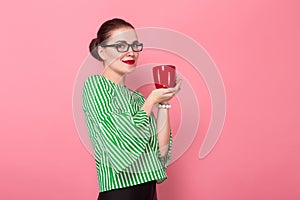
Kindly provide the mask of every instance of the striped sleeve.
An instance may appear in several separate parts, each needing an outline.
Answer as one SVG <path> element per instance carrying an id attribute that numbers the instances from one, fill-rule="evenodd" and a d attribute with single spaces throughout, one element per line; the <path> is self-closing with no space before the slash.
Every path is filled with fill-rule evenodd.
<path id="1" fill-rule="evenodd" d="M 110 94 L 101 85 L 99 86 L 91 77 L 85 81 L 82 92 L 83 108 L 87 119 L 92 125 L 88 127 L 88 129 L 92 142 L 95 146 L 95 150 L 99 150 L 99 158 L 101 163 L 109 166 L 117 173 L 123 171 L 139 158 L 139 156 L 144 152 L 150 137 L 149 118 L 145 110 L 139 110 L 133 114 L 129 112 L 114 112 Z"/>

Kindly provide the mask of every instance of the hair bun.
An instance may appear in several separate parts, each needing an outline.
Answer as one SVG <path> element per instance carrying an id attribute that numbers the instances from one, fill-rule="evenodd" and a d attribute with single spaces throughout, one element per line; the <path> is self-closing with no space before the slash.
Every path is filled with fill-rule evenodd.
<path id="1" fill-rule="evenodd" d="M 99 45 L 99 39 L 97 38 L 93 38 L 95 39 L 92 39 L 89 46 L 89 50 L 92 56 L 97 59 L 97 60 L 102 61 L 102 60 L 99 55 L 97 50 L 98 50 L 97 46 Z"/>

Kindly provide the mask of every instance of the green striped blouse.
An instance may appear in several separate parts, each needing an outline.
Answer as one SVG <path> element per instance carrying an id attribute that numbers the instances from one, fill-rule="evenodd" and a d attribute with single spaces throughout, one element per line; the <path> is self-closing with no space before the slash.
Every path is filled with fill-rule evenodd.
<path id="1" fill-rule="evenodd" d="M 156 120 L 152 111 L 150 117 L 141 108 L 145 101 L 145 99 L 141 93 L 131 90 L 125 86 L 119 85 L 100 75 L 90 75 L 84 83 L 82 91 L 82 105 L 90 139 L 94 149 L 94 156 L 96 163 L 96 167 L 98 178 L 99 191 L 101 192 L 135 185 L 154 180 L 158 183 L 162 183 L 167 178 L 166 169 L 171 160 L 172 134 L 170 134 L 170 140 L 167 155 L 162 157 L 159 150 L 156 132 Z"/>

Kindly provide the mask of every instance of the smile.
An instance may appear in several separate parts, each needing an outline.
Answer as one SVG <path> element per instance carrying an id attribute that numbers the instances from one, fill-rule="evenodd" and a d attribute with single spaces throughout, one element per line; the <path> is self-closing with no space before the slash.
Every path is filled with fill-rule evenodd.
<path id="1" fill-rule="evenodd" d="M 135 60 L 127 60 L 123 61 L 123 60 L 121 61 L 129 65 L 133 65 L 135 62 Z"/>

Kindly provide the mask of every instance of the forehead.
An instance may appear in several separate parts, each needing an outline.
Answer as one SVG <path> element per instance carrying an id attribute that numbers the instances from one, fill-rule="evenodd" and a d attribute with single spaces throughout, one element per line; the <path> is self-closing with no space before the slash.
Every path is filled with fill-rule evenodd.
<path id="1" fill-rule="evenodd" d="M 131 43 L 138 40 L 137 35 L 135 30 L 130 28 L 122 28 L 120 29 L 114 30 L 108 40 L 111 42 L 124 41 Z"/>

